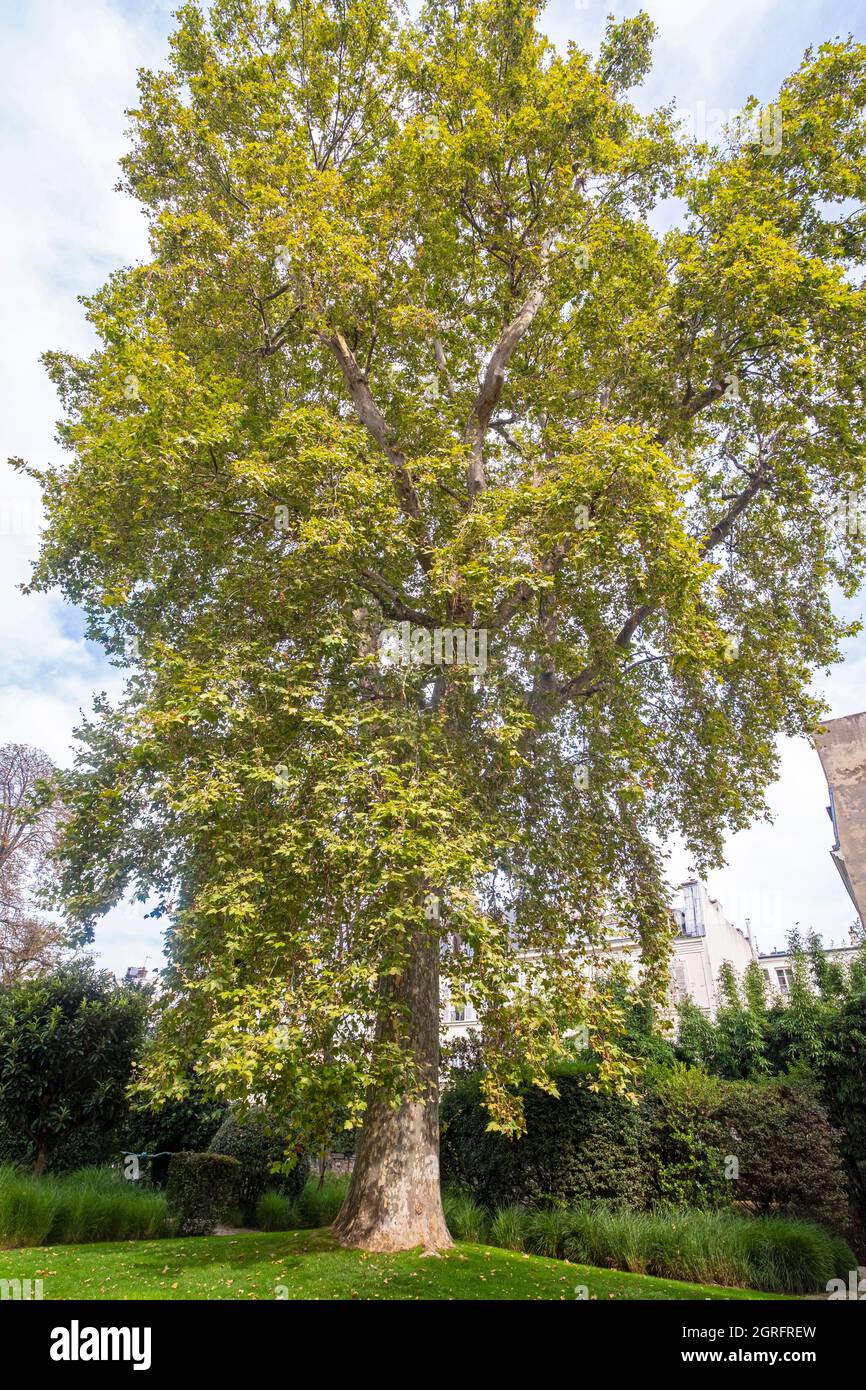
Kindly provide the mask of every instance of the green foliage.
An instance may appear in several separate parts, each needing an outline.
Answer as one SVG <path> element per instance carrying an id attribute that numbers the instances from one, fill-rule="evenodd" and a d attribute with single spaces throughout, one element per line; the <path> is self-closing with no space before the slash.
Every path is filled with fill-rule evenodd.
<path id="1" fill-rule="evenodd" d="M 236 1158 L 223 1154 L 209 1153 L 180 1152 L 172 1155 L 169 1167 L 166 1194 L 169 1205 L 178 1218 L 178 1233 L 184 1235 L 203 1235 L 211 1233 L 217 1224 L 224 1220 L 235 1205 L 243 1168 Z"/>
<path id="2" fill-rule="evenodd" d="M 812 1086 L 802 1079 L 728 1083 L 682 1063 L 670 1068 L 651 1067 L 638 1104 L 590 1092 L 591 1067 L 554 1075 L 559 1097 L 537 1091 L 525 1097 L 526 1134 L 518 1141 L 487 1131 L 477 1077 L 462 1078 L 443 1096 L 441 1150 L 443 1176 L 488 1209 L 520 1207 L 570 1206 L 588 1199 L 605 1199 L 608 1206 L 638 1211 L 650 1206 L 708 1209 L 733 1207 L 759 1215 L 778 1214 L 819 1223 L 836 1232 L 849 1232 L 851 1223 L 839 1140 Z"/>
<path id="3" fill-rule="evenodd" d="M 32 976 L 0 989 L 0 1116 L 4 1129 L 20 1135 L 32 1146 L 38 1168 L 78 1131 L 86 1129 L 92 1135 L 109 1134 L 126 1111 L 126 1093 L 134 1060 L 142 1043 L 148 999 L 147 992 L 129 985 L 116 985 L 108 974 L 98 971 L 91 960 L 62 964 L 49 973 Z"/>
<path id="4" fill-rule="evenodd" d="M 863 576 L 865 538 L 834 529 L 833 516 L 865 479 L 863 217 L 838 212 L 866 195 L 862 149 L 866 48 L 850 39 L 811 50 L 777 95 L 782 142 L 770 152 L 740 128 L 719 148 L 694 147 L 664 109 L 644 114 L 624 94 L 647 70 L 653 25 L 641 16 L 608 27 L 597 62 L 573 46 L 560 53 L 539 33 L 537 8 L 503 0 L 431 1 L 417 18 L 383 0 L 183 3 L 164 72 L 143 72 L 122 177 L 150 221 L 149 261 L 116 273 L 86 304 L 98 347 L 85 359 L 55 352 L 45 359 L 63 398 L 66 461 L 39 472 L 48 517 L 33 588 L 58 586 L 131 679 L 116 708 L 100 700 L 62 794 L 70 810 L 58 900 L 82 933 L 127 890 L 155 894 L 171 920 L 172 961 L 145 1085 L 180 1095 L 191 1063 L 219 1097 L 263 1096 L 318 1153 L 341 1113 L 360 1124 L 371 1085 L 393 1098 L 418 1093 L 411 1012 L 395 995 L 421 934 L 436 932 L 443 975 L 483 1018 L 486 1105 L 503 1133 L 521 1132 L 521 1081 L 543 1084 L 570 1028 L 590 1028 L 601 1087 L 627 1090 L 639 1066 L 617 1042 L 622 1010 L 595 985 L 591 965 L 612 921 L 640 941 L 652 995 L 662 996 L 669 931 L 659 843 L 678 832 L 699 866 L 719 856 L 725 835 L 763 814 L 780 734 L 808 734 L 821 717 L 809 685 L 852 630 L 829 607 L 834 585 L 851 595 Z M 468 626 L 490 638 L 487 668 L 379 661 L 381 633 L 402 620 L 420 630 Z M 656 234 L 648 214 L 674 193 L 678 224 Z M 434 889 L 441 908 L 433 928 L 425 907 Z"/>
<path id="5" fill-rule="evenodd" d="M 652 1212 L 621 1211 L 587 1203 L 576 1210 L 557 1214 L 555 1225 L 536 1213 L 528 1228 L 526 1249 L 548 1254 L 555 1242 L 556 1254 L 573 1262 L 680 1279 L 790 1293 L 824 1292 L 828 1279 L 845 1274 L 857 1264 L 846 1243 L 832 1238 L 819 1226 L 772 1217 L 755 1219 L 724 1212 L 708 1212 L 673 1208 Z"/>
<path id="6" fill-rule="evenodd" d="M 0 1244 L 7 1246 L 47 1245 L 122 1240 L 149 1240 L 173 1234 L 173 1225 L 165 1198 L 160 1194 L 125 1181 L 117 1168 L 87 1168 L 59 1177 L 36 1179 L 18 1169 L 6 1166 L 0 1169 Z"/>
<path id="7" fill-rule="evenodd" d="M 319 1227 L 331 1225 L 344 1201 L 348 1185 L 348 1178 L 343 1175 L 326 1175 L 324 1182 L 320 1184 L 318 1180 L 309 1180 L 296 1200 L 297 1224 L 306 1227 Z"/>
<path id="8" fill-rule="evenodd" d="M 722 1002 L 717 1012 L 713 1034 L 713 1068 L 718 1074 L 731 1079 L 756 1077 L 768 1071 L 766 1056 L 766 1037 L 767 1025 L 763 975 L 755 962 L 750 962 L 745 975 L 742 994 L 731 963 L 725 960 L 720 971 L 719 985 Z"/>
<path id="9" fill-rule="evenodd" d="M 848 1232 L 851 1222 L 838 1133 L 831 1126 L 815 1088 L 805 1080 L 766 1079 L 761 1082 L 726 1082 L 681 1064 L 671 1071 L 654 1073 L 650 1091 L 652 1200 L 696 1207 L 738 1206 L 760 1214 L 777 1212 L 822 1223 L 831 1231 Z"/>
<path id="10" fill-rule="evenodd" d="M 771 1092 L 765 1092 L 757 1111 L 752 1112 L 749 1098 L 743 1100 L 741 1119 L 745 1133 L 754 1131 L 758 1185 L 752 1200 L 763 1206 L 780 1183 L 793 1210 L 802 1206 L 805 1192 L 797 1194 L 796 1168 L 801 1171 L 812 1213 L 838 1225 L 840 1205 L 838 1175 L 827 1148 L 842 1152 L 859 1245 L 866 1246 L 866 1065 L 863 1061 L 866 1032 L 866 976 L 861 951 L 846 965 L 826 960 L 821 940 L 812 932 L 804 944 L 796 932 L 789 942 L 793 965 L 789 994 L 768 1008 L 755 970 L 747 973 L 742 996 L 730 976 L 723 981 L 727 997 L 714 1024 L 688 1002 L 681 1006 L 676 1051 L 685 1061 L 727 1078 L 770 1074 L 811 1080 L 819 1095 L 824 1112 L 815 1114 L 807 1100 L 805 1115 L 794 1091 L 787 1091 L 788 1120 L 782 1120 Z M 817 1140 L 811 1153 L 805 1138 L 812 1125 Z M 826 1116 L 837 1132 L 828 1135 Z M 792 1146 L 800 1141 L 802 1150 L 798 1157 Z M 826 1199 L 818 1196 L 826 1181 Z M 760 1138 L 760 1126 L 767 1126 L 767 1134 Z"/>
<path id="11" fill-rule="evenodd" d="M 832 1128 L 813 1086 L 801 1080 L 789 1084 L 782 1079 L 761 1084 L 735 1083 L 722 1086 L 720 1103 L 712 1119 L 719 1147 L 737 1159 L 737 1178 L 728 1183 L 732 1199 L 758 1213 L 783 1212 L 793 1217 L 807 1217 L 839 1233 L 849 1229 L 851 1220 L 838 1132 Z"/>
<path id="12" fill-rule="evenodd" d="M 687 996 L 678 1006 L 678 1025 L 676 1043 L 676 1054 L 678 1059 L 693 1067 L 711 1070 L 716 1059 L 716 1037 L 714 1024 L 700 1008 Z"/>
<path id="13" fill-rule="evenodd" d="M 309 1179 L 300 1193 L 290 1197 L 286 1192 L 273 1187 L 266 1190 L 258 1200 L 255 1210 L 255 1223 L 260 1229 L 276 1231 L 296 1228 L 313 1229 L 331 1225 L 344 1201 L 348 1185 L 348 1178 L 342 1175 L 327 1174 L 323 1180 Z"/>
<path id="14" fill-rule="evenodd" d="M 441 1160 L 443 1179 L 458 1185 L 491 1210 L 516 1203 L 533 1205 L 572 1201 L 585 1197 L 603 1197 L 624 1202 L 640 1202 L 647 1177 L 642 1152 L 644 1133 L 641 1109 L 628 1099 L 588 1089 L 596 1074 L 590 1064 L 556 1072 L 552 1077 L 557 1093 L 549 1094 L 534 1088 L 522 1094 L 527 1129 L 522 1137 L 514 1140 L 487 1129 L 487 1118 L 480 1104 L 480 1081 L 477 1076 L 464 1079 L 445 1092 L 442 1105 Z"/>
<path id="15" fill-rule="evenodd" d="M 264 1231 L 282 1231 L 290 1229 L 297 1224 L 292 1201 L 281 1192 L 272 1188 L 264 1191 L 257 1201 L 255 1211 L 255 1226 Z"/>
<path id="16" fill-rule="evenodd" d="M 35 1181 L 32 1176 L 8 1165 L 0 1169 L 0 1239 L 4 1245 L 13 1246 L 41 1245 L 47 1241 L 56 1214 L 56 1196 L 53 1181 Z"/>
<path id="17" fill-rule="evenodd" d="M 69 1173 L 86 1166 L 109 1164 L 117 1159 L 119 1146 L 116 1132 L 103 1130 L 98 1118 L 95 1122 L 83 1124 L 59 1139 L 48 1155 L 45 1172 L 57 1174 Z M 0 1162 L 27 1168 L 35 1166 L 37 1146 L 18 1130 L 13 1130 L 0 1113 Z"/>
<path id="18" fill-rule="evenodd" d="M 489 1243 L 500 1248 L 521 1251 L 526 1249 L 526 1237 L 530 1216 L 529 1209 L 516 1205 L 513 1205 L 497 1209 L 490 1224 Z"/>
<path id="19" fill-rule="evenodd" d="M 291 1152 L 290 1146 L 280 1137 L 267 1113 L 260 1109 L 230 1111 L 212 1138 L 209 1147 L 210 1152 L 229 1155 L 239 1161 L 241 1168 L 237 1196 L 245 1222 L 253 1218 L 259 1198 L 267 1187 L 278 1189 L 291 1200 L 301 1194 L 309 1174 L 309 1165 L 304 1155 Z M 293 1165 L 288 1171 L 277 1172 L 277 1166 L 289 1163 Z"/>
<path id="20" fill-rule="evenodd" d="M 725 1179 L 725 1154 L 719 1146 L 719 1131 L 713 1120 L 721 1103 L 723 1085 L 718 1080 L 697 1069 L 678 1064 L 668 1071 L 653 1072 L 648 1101 L 650 1137 L 648 1146 L 651 1157 L 651 1195 L 654 1200 L 690 1207 L 710 1207 L 723 1205 L 732 1200 L 732 1187 Z"/>
<path id="21" fill-rule="evenodd" d="M 823 1093 L 830 1118 L 841 1134 L 841 1144 L 852 1195 L 858 1213 L 860 1252 L 866 1251 L 866 988 L 861 985 L 849 993 L 836 1012 L 825 1050 L 821 1074 Z"/>
<path id="22" fill-rule="evenodd" d="M 468 1194 L 457 1189 L 446 1187 L 443 1193 L 443 1207 L 448 1228 L 454 1240 L 481 1243 L 486 1241 L 490 1224 L 489 1213 Z"/>

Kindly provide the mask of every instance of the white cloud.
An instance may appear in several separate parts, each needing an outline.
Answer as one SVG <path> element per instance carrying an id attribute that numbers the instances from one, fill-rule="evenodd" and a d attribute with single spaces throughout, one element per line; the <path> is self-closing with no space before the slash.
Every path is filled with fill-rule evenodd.
<path id="1" fill-rule="evenodd" d="M 78 0 L 62 5 L 53 0 L 30 0 L 27 6 L 9 7 L 0 20 L 4 81 L 0 101 L 4 138 L 0 147 L 0 181 L 6 194 L 7 214 L 0 226 L 0 261 L 6 330 L 0 342 L 0 459 L 18 455 L 40 466 L 59 454 L 53 435 L 59 407 L 38 358 L 48 347 L 87 352 L 92 339 L 76 295 L 95 291 L 112 269 L 146 253 L 145 223 L 135 206 L 115 192 L 118 159 L 124 148 L 125 107 L 134 104 L 136 68 L 161 59 L 170 6 L 136 5 L 129 13 L 105 0 Z M 60 764 L 69 765 L 72 730 L 98 689 L 119 690 L 119 673 L 80 635 L 81 623 L 56 595 L 22 596 L 15 587 L 27 580 L 38 537 L 39 512 L 37 484 L 1 465 L 0 482 L 0 738 L 41 745 Z M 136 908 L 123 907 L 112 913 L 98 935 L 97 950 L 105 950 L 105 963 L 119 971 L 146 952 L 158 954 L 159 932 Z"/>

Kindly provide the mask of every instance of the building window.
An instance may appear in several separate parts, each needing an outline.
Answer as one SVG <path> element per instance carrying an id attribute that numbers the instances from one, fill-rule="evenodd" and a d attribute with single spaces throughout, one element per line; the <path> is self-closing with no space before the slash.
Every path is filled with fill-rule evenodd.
<path id="1" fill-rule="evenodd" d="M 454 1006 L 452 1009 L 452 1021 L 457 1022 L 465 1022 L 465 1015 L 466 1011 L 464 1006 Z"/>
<path id="2" fill-rule="evenodd" d="M 674 962 L 672 969 L 672 990 L 674 998 L 678 1000 L 685 999 L 688 995 L 688 990 L 685 966 L 682 962 Z"/>
<path id="3" fill-rule="evenodd" d="M 786 967 L 781 967 L 776 969 L 779 986 L 780 991 L 784 994 L 788 994 L 792 983 L 793 973 L 791 969 Z"/>

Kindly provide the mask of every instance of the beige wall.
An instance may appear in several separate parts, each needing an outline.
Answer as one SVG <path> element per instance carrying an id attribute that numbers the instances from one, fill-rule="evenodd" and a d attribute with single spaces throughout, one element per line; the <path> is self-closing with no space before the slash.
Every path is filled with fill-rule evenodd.
<path id="1" fill-rule="evenodd" d="M 825 722 L 823 733 L 816 737 L 815 743 L 830 790 L 838 843 L 831 852 L 859 915 L 863 920 L 866 913 L 866 712 Z"/>

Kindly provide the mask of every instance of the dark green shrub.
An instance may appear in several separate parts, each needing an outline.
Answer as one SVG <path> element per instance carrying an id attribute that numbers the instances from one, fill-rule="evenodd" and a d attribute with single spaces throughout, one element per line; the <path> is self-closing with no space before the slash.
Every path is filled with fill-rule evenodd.
<path id="1" fill-rule="evenodd" d="M 118 985 L 108 973 L 97 969 L 92 959 L 64 962 L 50 971 L 26 977 L 0 989 L 0 1054 L 5 1064 L 0 1072 L 0 1115 L 7 1133 L 24 1135 L 34 1154 L 34 1171 L 40 1175 L 78 1131 L 111 1134 L 126 1113 L 128 1082 L 144 1034 L 149 992 L 130 985 Z"/>
<path id="2" fill-rule="evenodd" d="M 238 1199 L 246 1223 L 254 1220 L 257 1203 L 266 1188 L 270 1188 L 293 1200 L 301 1195 L 309 1174 L 309 1164 L 305 1156 L 289 1150 L 262 1108 L 229 1113 L 209 1144 L 209 1152 L 234 1157 L 241 1165 Z M 274 1172 L 274 1165 L 285 1163 L 290 1157 L 295 1159 L 294 1166 L 287 1172 Z"/>
<path id="3" fill-rule="evenodd" d="M 212 1233 L 218 1223 L 223 1222 L 237 1200 L 237 1192 L 241 1175 L 241 1165 L 236 1158 L 221 1154 L 211 1153 L 180 1152 L 173 1155 L 170 1161 L 166 1194 L 170 1206 L 178 1217 L 178 1235 L 202 1235 Z"/>
<path id="4" fill-rule="evenodd" d="M 512 1205 L 566 1204 L 583 1199 L 603 1198 L 614 1202 L 642 1205 L 646 1184 L 645 1162 L 641 1153 L 646 1131 L 641 1108 L 626 1098 L 590 1092 L 587 1083 L 593 1073 L 591 1064 L 574 1064 L 556 1071 L 555 1078 L 560 1094 L 558 1098 L 531 1087 L 523 1093 L 527 1132 L 517 1141 L 486 1130 L 488 1118 L 480 1103 L 479 1079 L 476 1075 L 457 1081 L 443 1096 L 441 1148 L 442 1175 L 490 1209 Z"/>
<path id="5" fill-rule="evenodd" d="M 853 1204 L 856 1210 L 858 1243 L 861 1255 L 866 1259 L 866 991 L 861 987 L 852 989 L 849 997 L 843 1002 L 835 1019 L 821 1071 L 822 1095 L 832 1122 L 841 1132 L 841 1148 Z"/>
<path id="6" fill-rule="evenodd" d="M 726 1180 L 725 1155 L 731 1150 L 722 1148 L 722 1131 L 713 1121 L 721 1103 L 723 1083 L 701 1070 L 678 1063 L 671 1068 L 651 1070 L 645 1085 L 647 1125 L 647 1155 L 650 1178 L 648 1197 L 650 1203 L 662 1203 L 695 1208 L 713 1208 L 731 1203 L 734 1198 L 731 1183 Z"/>
<path id="7" fill-rule="evenodd" d="M 774 1213 L 815 1221 L 838 1233 L 847 1230 L 850 1218 L 844 1169 L 838 1146 L 839 1135 L 833 1130 L 812 1086 L 802 1081 L 773 1080 L 755 1084 L 736 1082 L 723 1084 L 719 1106 L 714 1116 L 721 1147 L 738 1162 L 738 1177 L 730 1183 L 734 1199 L 758 1215 Z"/>
<path id="8" fill-rule="evenodd" d="M 478 1075 L 460 1078 L 444 1093 L 442 1108 L 441 1156 L 443 1177 L 489 1210 L 512 1206 L 573 1206 L 587 1200 L 637 1210 L 660 1206 L 706 1210 L 741 1209 L 758 1216 L 772 1214 L 815 1222 L 846 1236 L 850 1231 L 844 1169 L 835 1133 L 811 1084 L 789 1078 L 726 1082 L 679 1062 L 670 1068 L 651 1067 L 645 1077 L 641 1104 L 587 1090 L 592 1068 L 578 1064 L 555 1073 L 560 1099 L 534 1089 L 524 1093 L 526 1134 L 516 1142 L 486 1130 L 487 1115 L 481 1105 Z"/>
<path id="9" fill-rule="evenodd" d="M 848 1230 L 850 1219 L 838 1134 L 831 1127 L 813 1086 L 803 1080 L 765 1078 L 759 1081 L 724 1081 L 680 1064 L 671 1069 L 652 1072 L 647 1085 L 649 1132 L 650 1200 L 697 1208 L 740 1207 L 756 1215 L 775 1214 L 814 1221 L 840 1233 Z"/>
<path id="10" fill-rule="evenodd" d="M 118 1152 L 117 1136 L 112 1129 L 106 1130 L 98 1124 L 84 1124 L 60 1138 L 48 1156 L 45 1171 L 50 1174 L 65 1174 L 86 1166 L 106 1165 L 116 1161 Z M 0 1114 L 0 1164 L 7 1163 L 31 1169 L 36 1161 L 36 1146 L 19 1131 L 10 1127 Z"/>

